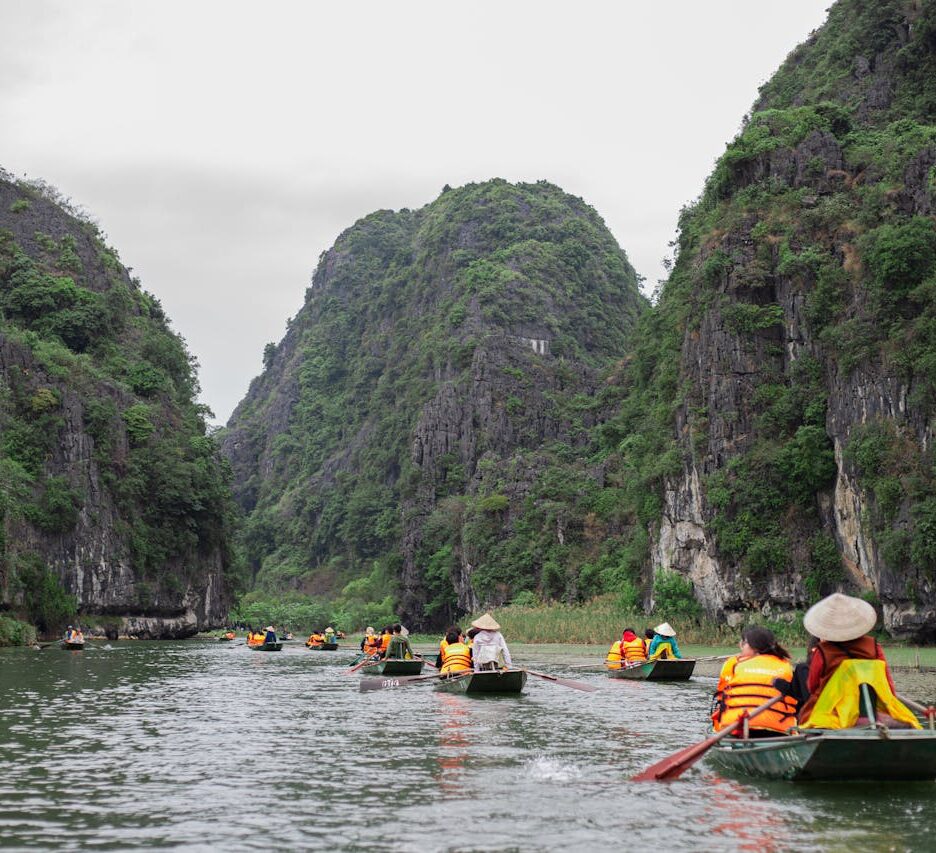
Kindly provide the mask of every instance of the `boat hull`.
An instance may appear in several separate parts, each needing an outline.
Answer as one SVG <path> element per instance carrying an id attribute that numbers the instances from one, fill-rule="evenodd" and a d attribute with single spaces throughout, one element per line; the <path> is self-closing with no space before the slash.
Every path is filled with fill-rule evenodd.
<path id="1" fill-rule="evenodd" d="M 374 665 L 362 667 L 360 671 L 365 674 L 370 675 L 405 676 L 413 676 L 421 674 L 424 666 L 424 661 L 420 660 L 408 660 L 388 659 Z"/>
<path id="2" fill-rule="evenodd" d="M 306 646 L 311 650 L 333 651 L 338 649 L 338 643 L 326 643 L 312 644 L 306 643 Z"/>
<path id="3" fill-rule="evenodd" d="M 708 752 L 708 759 L 721 769 L 762 779 L 796 781 L 936 781 L 936 733 L 928 730 L 886 730 L 884 737 L 875 729 L 845 729 L 841 730 L 819 730 L 788 737 L 743 739 L 727 738 Z"/>
<path id="4" fill-rule="evenodd" d="M 478 695 L 489 694 L 517 694 L 521 693 L 527 681 L 527 672 L 523 670 L 507 670 L 503 671 L 492 671 L 476 672 L 468 676 L 457 677 L 450 679 L 439 679 L 438 688 L 445 691 Z"/>
<path id="5" fill-rule="evenodd" d="M 83 650 L 85 646 L 85 642 L 74 642 L 62 641 L 61 645 L 63 649 L 72 650 Z"/>
<path id="6" fill-rule="evenodd" d="M 257 651 L 273 652 L 274 651 L 281 651 L 283 646 L 282 642 L 277 642 L 275 643 L 269 643 L 250 645 L 249 646 L 252 650 Z"/>
<path id="7" fill-rule="evenodd" d="M 696 661 L 692 659 L 660 659 L 655 661 L 623 669 L 607 671 L 608 677 L 614 679 L 683 681 L 689 679 L 693 673 Z"/>

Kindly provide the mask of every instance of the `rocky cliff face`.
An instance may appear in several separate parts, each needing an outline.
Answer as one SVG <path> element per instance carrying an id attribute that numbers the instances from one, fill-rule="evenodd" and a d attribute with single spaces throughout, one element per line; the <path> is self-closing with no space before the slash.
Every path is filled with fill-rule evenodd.
<path id="1" fill-rule="evenodd" d="M 157 301 L 141 290 L 91 223 L 76 216 L 49 189 L 0 178 L 0 607 L 24 614 L 48 631 L 72 614 L 67 596 L 73 596 L 80 621 L 91 628 L 102 615 L 109 626 L 138 637 L 179 637 L 222 622 L 228 608 L 225 574 L 230 562 L 225 542 L 229 508 L 224 470 L 193 399 L 196 382 L 185 346 L 170 330 Z"/>
<path id="2" fill-rule="evenodd" d="M 888 631 L 930 639 L 936 632 L 936 491 L 933 462 L 936 288 L 936 104 L 932 84 L 936 60 L 936 4 L 842 2 L 833 6 L 828 23 L 793 54 L 763 90 L 750 118 L 718 164 L 701 199 L 683 218 L 677 263 L 659 307 L 678 332 L 680 375 L 690 390 L 675 416 L 682 465 L 665 482 L 664 510 L 651 542 L 654 569 L 674 568 L 690 577 L 700 601 L 712 612 L 734 615 L 753 607 L 775 614 L 805 607 L 820 595 L 841 587 L 880 602 Z"/>
<path id="3" fill-rule="evenodd" d="M 494 181 L 449 191 L 420 211 L 378 212 L 357 223 L 321 259 L 305 303 L 281 343 L 267 347 L 266 367 L 232 417 L 222 443 L 234 470 L 239 500 L 248 512 L 247 543 L 261 586 L 336 595 L 380 561 L 399 580 L 403 614 L 415 625 L 441 621 L 484 602 L 502 602 L 520 589 L 542 585 L 546 550 L 531 546 L 533 528 L 547 531 L 548 546 L 564 547 L 562 497 L 544 495 L 544 475 L 598 481 L 575 456 L 608 406 L 599 395 L 603 374 L 624 349 L 630 330 L 644 306 L 633 270 L 593 209 L 547 184 L 515 185 Z M 525 542 L 512 557 L 503 553 L 510 543 Z M 552 579 L 562 588 L 575 579 Z"/>

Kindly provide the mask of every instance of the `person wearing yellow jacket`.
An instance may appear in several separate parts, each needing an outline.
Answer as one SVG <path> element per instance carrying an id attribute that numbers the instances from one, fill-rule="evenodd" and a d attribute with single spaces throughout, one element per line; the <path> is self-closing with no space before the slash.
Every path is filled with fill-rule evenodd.
<path id="1" fill-rule="evenodd" d="M 738 726 L 745 714 L 777 696 L 785 696 L 782 700 L 753 718 L 748 729 L 751 736 L 774 736 L 787 733 L 796 723 L 796 702 L 774 686 L 774 679 L 792 680 L 793 672 L 789 654 L 776 640 L 772 632 L 764 628 L 752 626 L 744 630 L 740 642 L 740 653 L 726 661 L 721 671 L 717 689 L 713 697 L 712 710 L 713 727 L 717 731 Z"/>
<path id="2" fill-rule="evenodd" d="M 445 646 L 441 654 L 441 663 L 440 674 L 443 676 L 472 671 L 473 667 L 471 648 L 462 641 L 460 633 L 452 628 L 445 637 Z"/>
<path id="3" fill-rule="evenodd" d="M 616 670 L 627 664 L 647 659 L 647 647 L 645 642 L 642 638 L 638 637 L 632 628 L 628 628 L 623 631 L 622 639 L 613 643 L 606 657 L 606 667 L 610 670 Z"/>

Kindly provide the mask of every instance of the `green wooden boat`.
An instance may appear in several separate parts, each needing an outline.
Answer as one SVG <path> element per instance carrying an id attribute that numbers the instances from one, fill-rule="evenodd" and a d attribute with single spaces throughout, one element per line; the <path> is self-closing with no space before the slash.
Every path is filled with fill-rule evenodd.
<path id="1" fill-rule="evenodd" d="M 521 694 L 527 680 L 527 671 L 519 669 L 497 671 L 481 671 L 465 676 L 455 676 L 450 679 L 440 678 L 437 684 L 438 689 L 445 691 L 472 694 Z"/>
<path id="2" fill-rule="evenodd" d="M 696 663 L 695 659 L 661 659 L 655 661 L 620 669 L 607 671 L 608 678 L 617 679 L 685 681 L 691 677 Z"/>
<path id="3" fill-rule="evenodd" d="M 385 659 L 374 665 L 361 667 L 360 672 L 367 675 L 408 676 L 420 675 L 424 666 L 424 661 L 419 659 L 405 660 L 401 659 Z"/>
<path id="4" fill-rule="evenodd" d="M 84 640 L 76 642 L 69 641 L 63 640 L 60 646 L 64 649 L 71 650 L 83 650 L 85 646 Z"/>
<path id="5" fill-rule="evenodd" d="M 338 649 L 338 643 L 336 642 L 328 643 L 326 642 L 314 644 L 309 644 L 308 641 L 305 645 L 311 650 L 333 651 Z"/>
<path id="6" fill-rule="evenodd" d="M 274 643 L 268 643 L 249 645 L 248 647 L 256 651 L 264 651 L 266 652 L 281 651 L 283 646 L 283 642 L 278 642 Z"/>
<path id="7" fill-rule="evenodd" d="M 709 750 L 707 758 L 721 769 L 748 776 L 772 780 L 803 781 L 936 781 L 936 732 L 929 730 L 852 728 L 839 730 L 805 730 L 798 735 L 745 739 L 728 737 Z"/>

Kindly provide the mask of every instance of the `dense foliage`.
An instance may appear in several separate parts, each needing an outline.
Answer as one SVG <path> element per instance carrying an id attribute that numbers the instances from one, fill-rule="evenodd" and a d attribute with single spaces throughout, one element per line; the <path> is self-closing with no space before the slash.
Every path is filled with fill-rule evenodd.
<path id="1" fill-rule="evenodd" d="M 69 562 L 86 571 L 87 549 L 76 544 L 84 526 L 95 541 L 113 539 L 112 559 L 128 563 L 135 579 L 136 601 L 123 603 L 127 613 L 178 609 L 186 589 L 201 582 L 199 563 L 220 560 L 233 567 L 229 546 L 232 517 L 228 468 L 206 430 L 205 409 L 196 403 L 196 366 L 180 337 L 172 331 L 158 301 L 131 279 L 96 227 L 46 186 L 0 179 L 0 186 L 0 348 L 0 601 L 21 611 L 43 631 L 57 629 L 82 604 L 63 588 Z"/>
<path id="2" fill-rule="evenodd" d="M 456 563 L 471 562 L 469 598 L 498 601 L 531 587 L 547 595 L 580 596 L 579 570 L 599 548 L 599 530 L 587 528 L 600 475 L 589 467 L 590 428 L 617 399 L 617 391 L 591 393 L 612 369 L 643 306 L 633 269 L 593 209 L 546 183 L 513 185 L 498 180 L 447 191 L 420 211 L 378 212 L 353 225 L 322 258 L 303 310 L 291 322 L 285 340 L 265 350 L 265 370 L 233 417 L 224 443 L 235 464 L 241 498 L 249 512 L 245 544 L 262 590 L 296 589 L 334 597 L 370 571 L 375 559 L 391 577 L 399 577 L 407 560 L 416 565 L 425 600 L 417 617 L 443 621 L 455 608 Z M 424 432 L 459 432 L 447 448 L 426 447 L 414 457 L 413 445 Z M 248 465 L 238 465 L 237 443 L 255 448 Z M 548 354 L 535 350 L 531 341 L 548 341 Z M 293 397 L 285 425 L 280 406 Z"/>

